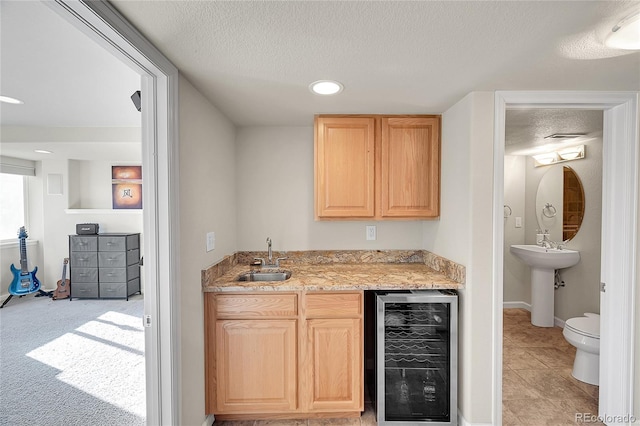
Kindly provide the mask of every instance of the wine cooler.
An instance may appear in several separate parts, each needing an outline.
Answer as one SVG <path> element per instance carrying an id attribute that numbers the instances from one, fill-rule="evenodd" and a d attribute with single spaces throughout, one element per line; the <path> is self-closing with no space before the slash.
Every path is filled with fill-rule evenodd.
<path id="1" fill-rule="evenodd" d="M 457 295 L 454 291 L 436 290 L 422 290 L 401 292 L 380 292 L 376 294 L 377 315 L 376 358 L 376 412 L 379 425 L 415 426 L 423 424 L 436 425 L 457 425 Z"/>

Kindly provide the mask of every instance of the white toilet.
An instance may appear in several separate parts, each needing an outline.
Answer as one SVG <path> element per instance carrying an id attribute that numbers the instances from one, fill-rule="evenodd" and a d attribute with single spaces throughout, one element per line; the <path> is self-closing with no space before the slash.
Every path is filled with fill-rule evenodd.
<path id="1" fill-rule="evenodd" d="M 576 317 L 567 320 L 563 331 L 564 337 L 569 343 L 577 348 L 572 374 L 578 380 L 594 385 L 599 385 L 599 357 L 600 335 L 600 315 L 592 313 L 585 313 L 583 317 Z"/>

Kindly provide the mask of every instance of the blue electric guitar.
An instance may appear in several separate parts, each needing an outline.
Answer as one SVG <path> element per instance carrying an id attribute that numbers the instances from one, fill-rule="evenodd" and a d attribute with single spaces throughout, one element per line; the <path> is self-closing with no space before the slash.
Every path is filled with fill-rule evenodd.
<path id="1" fill-rule="evenodd" d="M 9 291 L 10 295 L 21 296 L 40 291 L 40 282 L 36 277 L 37 267 L 35 267 L 33 271 L 29 272 L 27 261 L 26 239 L 28 236 L 24 226 L 19 229 L 18 237 L 20 241 L 20 269 L 17 268 L 12 264 L 10 268 L 14 276 L 13 280 L 9 287 Z"/>

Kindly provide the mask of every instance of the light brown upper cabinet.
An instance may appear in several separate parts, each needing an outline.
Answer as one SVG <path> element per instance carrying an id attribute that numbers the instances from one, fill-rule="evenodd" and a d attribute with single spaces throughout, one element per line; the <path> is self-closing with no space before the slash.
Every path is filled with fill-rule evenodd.
<path id="1" fill-rule="evenodd" d="M 437 218 L 439 213 L 440 163 L 440 115 L 403 116 L 355 115 L 320 115 L 315 117 L 315 217 L 319 220 L 345 219 L 350 220 L 365 219 L 372 220 Z"/>

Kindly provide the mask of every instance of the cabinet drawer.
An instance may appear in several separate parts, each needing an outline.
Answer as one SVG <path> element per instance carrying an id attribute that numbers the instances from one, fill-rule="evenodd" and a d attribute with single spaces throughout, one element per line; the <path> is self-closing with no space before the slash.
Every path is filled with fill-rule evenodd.
<path id="1" fill-rule="evenodd" d="M 129 265 L 138 266 L 139 260 L 139 249 L 123 252 L 99 252 L 98 256 L 99 262 L 100 267 L 125 267 Z"/>
<path id="2" fill-rule="evenodd" d="M 125 251 L 126 247 L 126 237 L 122 236 L 114 237 L 100 236 L 98 242 L 99 251 L 103 252 L 106 251 Z"/>
<path id="3" fill-rule="evenodd" d="M 138 265 L 140 261 L 140 253 L 139 249 L 133 249 L 135 250 L 130 250 L 126 252 L 126 265 Z"/>
<path id="4" fill-rule="evenodd" d="M 101 298 L 127 298 L 127 283 L 125 282 L 112 283 L 108 282 L 99 282 L 99 293 Z"/>
<path id="5" fill-rule="evenodd" d="M 123 268 L 128 265 L 126 265 L 126 252 L 123 251 L 119 252 L 100 252 L 98 255 L 99 260 L 99 264 L 101 268 L 106 267 L 110 267 Z"/>
<path id="6" fill-rule="evenodd" d="M 250 294 L 234 295 L 218 294 L 216 297 L 216 312 L 218 318 L 254 318 L 277 317 L 292 317 L 297 315 L 297 294 L 279 294 Z"/>
<path id="7" fill-rule="evenodd" d="M 104 282 L 114 283 L 119 282 L 127 282 L 126 268 L 100 268 L 99 273 L 99 280 L 101 283 Z"/>
<path id="8" fill-rule="evenodd" d="M 356 318 L 362 316 L 362 293 L 314 293 L 306 295 L 306 318 L 326 318 L 345 317 Z"/>
<path id="9" fill-rule="evenodd" d="M 71 268 L 71 272 L 70 275 L 72 284 L 79 283 L 94 283 L 98 282 L 98 268 Z"/>
<path id="10" fill-rule="evenodd" d="M 71 291 L 71 298 L 98 298 L 99 295 L 98 290 L 98 283 L 91 283 L 73 282 L 70 287 Z"/>
<path id="11" fill-rule="evenodd" d="M 132 235 L 111 235 L 113 236 L 103 235 L 99 236 L 98 241 L 98 245 L 99 251 L 122 251 L 134 249 L 139 249 L 139 234 L 134 234 Z"/>
<path id="12" fill-rule="evenodd" d="M 72 252 L 77 251 L 97 251 L 98 245 L 98 236 L 70 236 L 70 249 Z"/>
<path id="13" fill-rule="evenodd" d="M 128 291 L 126 292 L 128 292 L 127 296 L 129 296 L 133 294 L 141 292 L 140 284 L 140 280 L 139 278 L 135 278 L 135 279 L 128 281 L 128 286 L 127 284 Z"/>
<path id="14" fill-rule="evenodd" d="M 98 259 L 97 252 L 72 252 L 70 258 L 70 264 L 71 268 L 94 268 L 98 266 L 97 259 Z"/>

